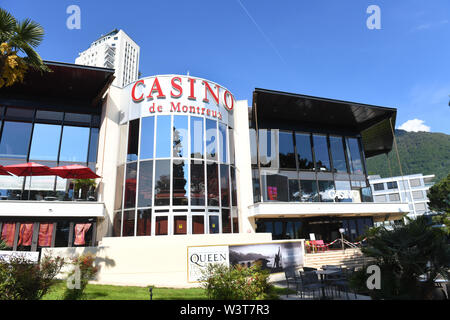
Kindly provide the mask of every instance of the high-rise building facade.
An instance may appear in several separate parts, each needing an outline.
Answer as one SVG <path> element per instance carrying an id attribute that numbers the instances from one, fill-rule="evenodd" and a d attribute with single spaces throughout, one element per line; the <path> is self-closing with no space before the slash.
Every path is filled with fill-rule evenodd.
<path id="1" fill-rule="evenodd" d="M 83 65 L 115 69 L 115 80 L 113 81 L 113 85 L 123 87 L 139 78 L 139 65 L 140 47 L 122 30 L 116 29 L 112 31 L 94 41 L 88 49 L 80 53 L 78 58 L 75 59 L 75 63 Z"/>

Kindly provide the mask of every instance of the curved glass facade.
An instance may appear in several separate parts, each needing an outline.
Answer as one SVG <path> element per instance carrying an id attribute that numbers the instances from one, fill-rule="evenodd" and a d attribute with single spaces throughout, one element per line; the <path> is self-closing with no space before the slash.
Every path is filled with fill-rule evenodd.
<path id="1" fill-rule="evenodd" d="M 119 142 L 126 145 L 120 156 L 116 181 L 116 199 L 113 232 L 115 236 L 146 236 L 219 233 L 238 233 L 238 223 L 234 158 L 233 129 L 219 120 L 193 115 L 172 115 L 158 114 L 135 119 L 121 125 L 121 137 L 128 140 Z"/>

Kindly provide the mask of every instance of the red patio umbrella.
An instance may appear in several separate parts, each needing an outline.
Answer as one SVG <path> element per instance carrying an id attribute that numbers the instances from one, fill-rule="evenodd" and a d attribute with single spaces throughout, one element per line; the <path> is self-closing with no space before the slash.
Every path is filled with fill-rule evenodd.
<path id="1" fill-rule="evenodd" d="M 4 166 L 3 169 L 17 176 L 47 176 L 56 175 L 47 166 L 32 162 L 27 163 L 19 164 Z M 30 189 L 28 193 L 28 200 L 30 199 L 31 187 L 31 178 L 30 181 Z"/>
<path id="2" fill-rule="evenodd" d="M 99 178 L 101 177 L 96 174 L 89 168 L 85 166 L 74 164 L 75 165 L 70 165 L 50 168 L 54 175 L 56 175 L 62 178 L 69 179 L 92 179 Z"/>
<path id="3" fill-rule="evenodd" d="M 12 175 L 4 169 L 4 167 L 0 165 L 0 175 Z"/>
<path id="4" fill-rule="evenodd" d="M 89 168 L 85 166 L 74 164 L 75 165 L 71 165 L 56 167 L 54 167 L 50 169 L 56 175 L 62 178 L 69 179 L 92 179 L 99 178 L 101 177 L 96 174 Z M 74 193 L 72 198 L 74 199 Z"/>

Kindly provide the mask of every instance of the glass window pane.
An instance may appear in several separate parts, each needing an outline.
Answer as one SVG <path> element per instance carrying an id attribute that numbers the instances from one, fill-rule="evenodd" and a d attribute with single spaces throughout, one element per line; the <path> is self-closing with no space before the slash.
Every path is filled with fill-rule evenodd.
<path id="1" fill-rule="evenodd" d="M 229 133 L 229 138 L 230 142 L 229 143 L 230 161 L 231 164 L 235 164 L 235 150 L 234 135 L 232 127 L 231 129 L 230 127 L 228 131 Z"/>
<path id="2" fill-rule="evenodd" d="M 219 217 L 217 216 L 209 216 L 209 232 L 210 234 L 219 233 Z"/>
<path id="3" fill-rule="evenodd" d="M 139 165 L 139 184 L 138 203 L 138 207 L 148 207 L 152 206 L 152 193 L 153 187 L 152 183 L 153 171 L 153 161 L 141 161 Z"/>
<path id="4" fill-rule="evenodd" d="M 313 135 L 313 141 L 315 158 L 318 170 L 321 171 L 331 171 L 327 143 L 327 137 L 323 135 Z"/>
<path id="5" fill-rule="evenodd" d="M 341 202 L 352 202 L 352 194 L 350 181 L 335 181 L 336 191 L 336 195 L 335 197 L 336 201 Z"/>
<path id="6" fill-rule="evenodd" d="M 125 191 L 125 204 L 124 208 L 131 208 L 135 207 L 136 203 L 136 179 L 137 167 L 137 163 L 131 163 L 126 165 L 126 170 Z"/>
<path id="7" fill-rule="evenodd" d="M 204 137 L 203 131 L 204 133 L 203 124 L 203 118 L 195 117 L 191 117 L 190 129 L 191 133 L 191 157 L 196 158 L 203 158 L 203 135 Z"/>
<path id="8" fill-rule="evenodd" d="M 233 167 L 232 166 L 230 171 L 231 173 L 231 177 L 232 195 L 232 206 L 237 206 L 237 194 L 236 177 L 236 169 Z"/>
<path id="9" fill-rule="evenodd" d="M 278 135 L 275 130 L 271 130 L 261 129 L 259 132 L 259 153 L 260 165 L 263 167 L 277 167 L 276 158 L 276 153 L 275 153 L 277 141 L 276 140 Z"/>
<path id="10" fill-rule="evenodd" d="M 253 165 L 257 165 L 257 156 L 256 131 L 255 129 L 250 129 L 250 140 L 251 158 L 251 164 Z"/>
<path id="11" fill-rule="evenodd" d="M 132 161 L 137 160 L 138 153 L 139 137 L 139 119 L 137 119 L 129 122 L 128 139 L 128 144 L 127 161 Z"/>
<path id="12" fill-rule="evenodd" d="M 207 163 L 207 170 L 208 202 L 208 206 L 219 206 L 219 181 L 218 164 L 216 163 Z"/>
<path id="13" fill-rule="evenodd" d="M 87 162 L 87 157 L 89 138 L 89 128 L 69 126 L 64 126 L 61 146 L 60 157 L 59 161 L 82 162 Z"/>
<path id="14" fill-rule="evenodd" d="M 313 170 L 314 168 L 310 138 L 310 134 L 297 133 L 295 134 L 298 166 L 299 170 Z"/>
<path id="15" fill-rule="evenodd" d="M 183 160 L 174 160 L 173 165 L 173 205 L 188 205 L 188 180 L 189 176 L 188 171 L 188 162 Z"/>
<path id="16" fill-rule="evenodd" d="M 213 120 L 207 119 L 206 122 L 206 149 L 207 159 L 213 160 L 217 160 L 217 122 Z"/>
<path id="17" fill-rule="evenodd" d="M 233 233 L 239 233 L 239 220 L 237 208 L 232 208 L 232 219 L 233 229 Z"/>
<path id="18" fill-rule="evenodd" d="M 31 123 L 16 122 L 4 121 L 4 124 L 0 144 L 0 157 L 5 158 L 26 159 L 28 154 L 28 149 L 30 140 L 32 125 Z"/>
<path id="19" fill-rule="evenodd" d="M 330 146 L 333 163 L 334 171 L 337 172 L 347 172 L 347 168 L 344 150 L 343 140 L 342 137 L 330 136 Z"/>
<path id="20" fill-rule="evenodd" d="M 299 188 L 299 184 L 298 180 L 294 179 L 289 179 L 289 201 L 292 202 L 300 202 L 301 196 Z"/>
<path id="21" fill-rule="evenodd" d="M 146 117 L 142 118 L 141 140 L 140 143 L 140 159 L 149 159 L 153 158 L 154 140 L 154 117 L 152 116 L 150 117 Z"/>
<path id="22" fill-rule="evenodd" d="M 155 163 L 156 167 L 155 168 L 155 189 L 154 193 L 155 197 L 155 206 L 162 206 L 170 204 L 170 160 L 156 160 Z"/>
<path id="23" fill-rule="evenodd" d="M 187 234 L 187 217 L 185 216 L 174 216 L 174 234 L 176 235 L 183 234 Z"/>
<path id="24" fill-rule="evenodd" d="M 230 210 L 228 209 L 222 209 L 222 233 L 231 233 L 231 219 Z"/>
<path id="25" fill-rule="evenodd" d="M 301 202 L 314 202 L 318 201 L 317 186 L 317 185 L 315 180 L 301 180 L 300 182 L 301 198 Z"/>
<path id="26" fill-rule="evenodd" d="M 156 146 L 156 158 L 167 158 L 171 156 L 171 131 L 172 133 L 171 126 L 171 116 L 157 116 L 157 123 Z"/>
<path id="27" fill-rule="evenodd" d="M 32 120 L 34 115 L 34 109 L 20 108 L 11 107 L 7 107 L 6 114 L 5 118 L 11 118 L 23 120 Z"/>
<path id="28" fill-rule="evenodd" d="M 116 212 L 114 216 L 113 227 L 113 237 L 120 237 L 121 235 L 121 226 L 122 216 L 122 212 Z"/>
<path id="29" fill-rule="evenodd" d="M 59 145 L 61 133 L 61 125 L 42 124 L 36 123 L 34 126 L 33 135 L 31 144 L 30 155 L 30 160 L 41 160 L 56 161 L 58 156 Z"/>
<path id="30" fill-rule="evenodd" d="M 1 233 L 0 235 L 2 240 L 6 246 L 7 247 L 1 250 L 12 250 L 14 245 L 15 232 L 16 228 L 16 223 L 14 222 L 2 221 L 3 222 L 2 224 Z M 67 241 L 66 244 L 67 246 Z"/>
<path id="31" fill-rule="evenodd" d="M 64 119 L 65 123 L 70 122 L 82 123 L 88 125 L 90 125 L 91 121 L 91 115 L 89 114 L 85 114 L 69 113 L 65 113 L 65 117 Z"/>
<path id="32" fill-rule="evenodd" d="M 123 226 L 122 235 L 123 237 L 130 236 L 134 236 L 135 220 L 135 211 L 133 210 L 126 210 L 124 211 L 123 220 Z"/>
<path id="33" fill-rule="evenodd" d="M 334 182 L 332 181 L 318 181 L 319 187 L 320 201 L 323 202 L 333 202 L 334 200 L 335 191 L 334 186 Z"/>
<path id="34" fill-rule="evenodd" d="M 351 172 L 357 174 L 364 174 L 363 169 L 363 165 L 362 165 L 360 149 L 359 148 L 358 139 L 354 138 L 346 138 L 347 148 L 348 157 L 351 164 L 350 169 L 351 167 Z"/>
<path id="35" fill-rule="evenodd" d="M 265 193 L 263 195 L 267 198 L 264 200 L 271 201 L 282 201 L 287 202 L 289 198 L 288 195 L 288 177 L 282 174 L 268 174 L 262 175 L 263 181 L 263 187 L 266 183 Z"/>
<path id="36" fill-rule="evenodd" d="M 204 234 L 204 216 L 192 216 L 192 234 Z"/>
<path id="37" fill-rule="evenodd" d="M 96 162 L 97 160 L 98 143 L 99 135 L 99 129 L 97 128 L 91 128 L 91 133 L 89 147 L 89 155 L 88 162 Z"/>
<path id="38" fill-rule="evenodd" d="M 66 221 L 58 221 L 56 225 L 55 246 L 56 247 L 68 247 L 69 243 L 70 222 Z"/>
<path id="39" fill-rule="evenodd" d="M 23 222 L 25 223 L 20 223 L 19 231 L 19 235 L 17 245 L 17 250 L 20 251 L 30 251 L 32 243 L 33 235 L 34 224 L 31 222 Z"/>
<path id="40" fill-rule="evenodd" d="M 168 217 L 166 216 L 157 216 L 155 219 L 155 235 L 167 235 L 168 233 Z"/>
<path id="41" fill-rule="evenodd" d="M 36 115 L 36 121 L 43 120 L 58 121 L 62 121 L 64 113 L 62 112 L 58 112 L 41 110 L 37 110 Z"/>
<path id="42" fill-rule="evenodd" d="M 229 175 L 229 169 L 228 171 L 229 166 L 221 163 L 220 168 L 220 176 L 221 196 L 221 206 L 224 207 L 229 207 L 230 205 L 230 196 Z"/>
<path id="43" fill-rule="evenodd" d="M 204 161 L 192 160 L 191 163 L 191 186 L 190 190 L 191 196 L 191 205 L 198 205 L 202 206 L 205 205 L 205 184 L 204 165 Z"/>
<path id="44" fill-rule="evenodd" d="M 174 116 L 173 121 L 173 157 L 180 157 L 187 158 L 188 156 L 188 116 Z"/>
<path id="45" fill-rule="evenodd" d="M 294 169 L 296 168 L 295 155 L 293 137 L 292 132 L 285 132 L 279 131 L 279 158 L 280 168 L 289 168 Z"/>
<path id="46" fill-rule="evenodd" d="M 138 210 L 137 213 L 137 236 L 150 236 L 151 234 L 151 221 L 152 213 L 151 209 L 146 209 L 144 210 Z"/>
<path id="47" fill-rule="evenodd" d="M 221 123 L 219 123 L 219 135 L 220 155 L 220 161 L 224 163 L 227 163 L 228 161 L 227 146 L 227 126 Z"/>

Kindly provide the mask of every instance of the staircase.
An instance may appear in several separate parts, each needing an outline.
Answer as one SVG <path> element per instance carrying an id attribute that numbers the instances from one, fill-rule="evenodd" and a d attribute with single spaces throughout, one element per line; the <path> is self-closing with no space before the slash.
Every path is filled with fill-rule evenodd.
<path id="1" fill-rule="evenodd" d="M 324 265 L 339 265 L 343 267 L 361 267 L 365 264 L 369 264 L 371 260 L 370 258 L 364 257 L 360 249 L 354 248 L 346 249 L 345 252 L 341 250 L 329 250 L 324 252 L 314 253 L 309 253 L 305 254 L 304 267 L 310 267 L 320 269 Z"/>

